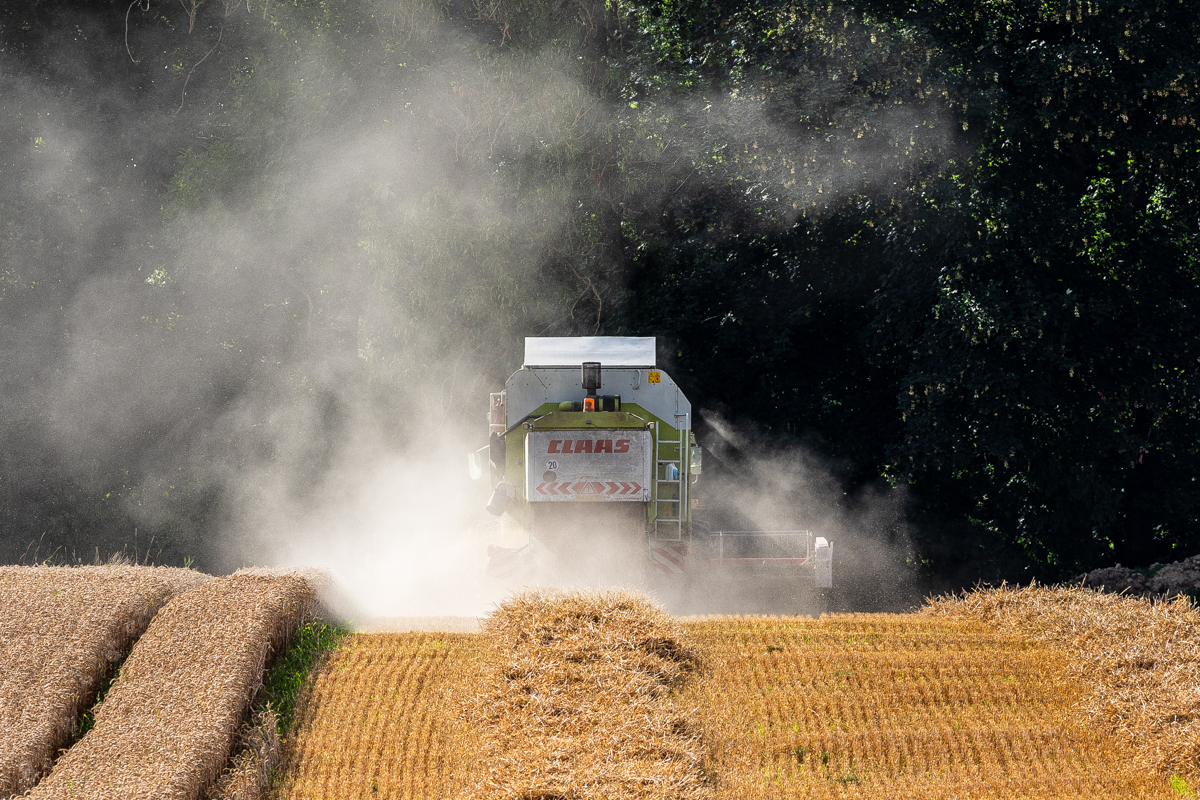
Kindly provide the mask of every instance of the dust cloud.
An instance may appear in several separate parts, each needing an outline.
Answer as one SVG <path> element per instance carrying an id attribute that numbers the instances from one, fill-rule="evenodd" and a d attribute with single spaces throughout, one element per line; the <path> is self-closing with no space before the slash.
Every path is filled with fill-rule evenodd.
<path id="1" fill-rule="evenodd" d="M 736 182 L 735 175 L 749 171 L 761 179 L 745 188 L 742 202 L 756 202 L 774 210 L 758 222 L 765 229 L 788 229 L 802 215 L 815 220 L 835 211 L 846 198 L 856 195 L 885 199 L 895 195 L 900 175 L 969 156 L 967 141 L 957 134 L 950 110 L 938 102 L 921 105 L 868 102 L 862 92 L 843 91 L 820 95 L 805 111 L 815 117 L 830 120 L 824 129 L 811 130 L 778 121 L 763 97 L 732 97 L 703 105 L 665 103 L 664 114 L 680 121 L 670 151 L 684 154 L 695 164 L 713 160 L 699 131 L 733 144 L 721 154 L 721 163 L 705 166 L 710 178 Z M 669 195 L 696 188 L 698 173 L 680 180 L 652 183 L 645 189 Z M 850 68 L 836 61 L 825 66 L 833 73 Z M 942 91 L 932 84 L 927 90 L 933 96 Z"/>
<path id="2" fill-rule="evenodd" d="M 829 465 L 799 444 L 780 444 L 761 433 L 734 425 L 715 412 L 702 413 L 706 435 L 701 436 L 706 458 L 697 493 L 701 500 L 694 518 L 711 530 L 807 531 L 833 544 L 833 589 L 813 590 L 810 576 L 797 581 L 796 570 L 762 571 L 725 575 L 724 591 L 714 596 L 700 593 L 692 601 L 691 612 L 766 613 L 788 608 L 799 614 L 827 611 L 906 611 L 922 602 L 916 559 L 909 535 L 903 490 L 878 484 L 847 493 Z"/>
<path id="3" fill-rule="evenodd" d="M 306 30 L 285 6 L 271 6 L 272 26 L 228 3 L 203 7 L 190 40 L 176 7 L 132 8 L 132 31 L 123 31 L 112 8 L 49 12 L 46 63 L 27 69 L 5 57 L 6 120 L 0 133 L 0 214 L 7 219 L 0 289 L 4 472 L 29 476 L 29 485 L 5 496 L 11 507 L 45 486 L 104 498 L 122 511 L 95 514 L 163 531 L 172 563 L 199 556 L 196 567 L 219 573 L 255 563 L 329 568 L 361 615 L 481 614 L 513 587 L 482 577 L 488 543 L 501 540 L 497 523 L 483 511 L 488 489 L 468 479 L 465 455 L 485 443 L 487 398 L 520 363 L 522 336 L 594 334 L 602 299 L 584 263 L 596 263 L 600 245 L 578 239 L 577 185 L 593 178 L 516 168 L 592 145 L 577 130 L 611 113 L 553 52 L 535 53 L 500 70 L 482 67 L 475 55 L 482 42 L 429 5 L 375 3 L 368 11 L 389 11 L 398 41 L 419 50 L 422 67 L 387 82 L 346 63 L 341 43 L 311 33 L 280 39 L 283 29 Z M 809 527 L 835 542 L 837 569 L 880 587 L 881 564 L 903 563 L 902 502 L 890 494 L 849 498 L 803 453 L 762 453 L 739 475 L 714 476 L 706 491 L 759 527 Z M 839 603 L 887 606 L 909 589 L 846 590 Z M 114 550 L 124 532 L 80 530 L 67 520 L 59 535 Z M 274 92 L 247 89 L 271 60 L 291 54 L 290 69 L 262 79 Z M 776 129 L 775 149 L 804 149 Z M 714 422 L 725 441 L 747 442 Z M 907 588 L 901 569 L 888 579 Z"/>

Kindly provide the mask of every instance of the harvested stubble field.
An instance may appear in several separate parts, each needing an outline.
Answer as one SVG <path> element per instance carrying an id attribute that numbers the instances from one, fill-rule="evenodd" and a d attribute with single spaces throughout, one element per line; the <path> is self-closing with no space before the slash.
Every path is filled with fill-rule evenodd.
<path id="1" fill-rule="evenodd" d="M 483 623 L 481 633 L 360 634 L 328 653 L 306 681 L 270 792 L 274 798 L 697 798 L 1160 798 L 1192 796 L 1200 765 L 1200 614 L 1188 602 L 1155 603 L 1081 589 L 993 589 L 934 601 L 917 614 L 673 620 L 640 596 L 624 593 L 526 593 L 510 599 Z M 62 694 L 63 674 L 101 675 L 153 612 L 171 593 L 195 584 L 163 606 L 132 650 L 105 700 L 94 711 L 96 726 L 61 756 L 30 796 L 59 798 L 263 798 L 281 744 L 269 709 L 248 726 L 245 718 L 268 658 L 316 608 L 319 577 L 291 572 L 247 571 L 219 578 L 124 569 L 161 582 L 133 581 L 142 603 L 125 606 L 118 590 L 89 595 L 102 573 L 26 569 L 0 573 L 0 594 L 25 622 L 8 622 L 5 656 L 11 665 L 0 723 L 18 734 L 2 741 L 18 775 L 36 775 L 41 751 L 18 749 L 21 716 L 38 697 L 67 698 L 74 706 L 45 704 L 44 717 L 68 733 L 81 711 L 79 696 Z M 75 661 L 95 642 L 106 642 L 96 664 Z"/>
<path id="2" fill-rule="evenodd" d="M 834 615 L 815 620 L 755 618 L 692 623 L 687 630 L 705 658 L 705 676 L 684 690 L 682 700 L 695 708 L 710 756 L 707 770 L 723 797 L 1086 798 L 1172 797 L 1164 780 L 1134 763 L 1131 749 L 1104 727 L 1091 724 L 1077 708 L 1087 689 L 1071 675 L 1065 653 L 1018 635 L 997 633 L 978 623 L 908 615 Z"/>
<path id="3" fill-rule="evenodd" d="M 470 686 L 480 661 L 482 643 L 478 635 L 413 633 L 362 634 L 344 639 L 341 646 L 311 675 L 300 699 L 284 756 L 283 771 L 272 796 L 291 799 L 378 798 L 408 799 L 449 797 L 469 772 L 474 752 L 469 729 L 458 723 L 455 694 Z"/>
<path id="4" fill-rule="evenodd" d="M 416 633 L 354 636 L 316 672 L 301 703 L 295 734 L 285 746 L 285 774 L 275 798 L 486 797 L 535 798 L 647 797 L 1178 798 L 1167 782 L 1172 775 L 1189 777 L 1198 753 L 1189 737 L 1196 709 L 1196 612 L 1185 605 L 1165 606 L 1078 590 L 1000 590 L 935 603 L 917 615 L 831 615 L 821 618 L 721 618 L 676 622 L 629 595 L 521 595 L 503 605 L 477 635 Z M 1108 669 L 1112 658 L 1137 660 L 1165 665 L 1158 679 L 1133 684 L 1129 674 Z"/>
<path id="5" fill-rule="evenodd" d="M 268 655 L 283 648 L 300 620 L 317 612 L 317 576 L 285 571 L 245 570 L 228 577 L 213 579 L 173 599 L 159 612 L 133 648 L 103 702 L 95 710 L 95 727 L 58 759 L 50 773 L 29 794 L 36 798 L 153 799 L 184 798 L 193 800 L 215 783 L 226 764 L 233 744 L 261 680 Z"/>
<path id="6" fill-rule="evenodd" d="M 79 567 L 0 567 L 0 798 L 26 791 L 50 768 L 55 752 L 76 734 L 81 713 L 86 710 L 106 679 L 165 602 L 177 594 L 209 579 L 190 570 L 122 565 Z"/>
<path id="7" fill-rule="evenodd" d="M 511 598 L 485 622 L 483 634 L 367 634 L 347 639 L 313 676 L 298 708 L 295 735 L 286 748 L 285 775 L 275 798 L 557 798 L 683 798 L 708 796 L 700 771 L 701 745 L 688 728 L 673 695 L 694 665 L 694 655 L 680 644 L 672 620 L 634 594 L 530 594 Z"/>
<path id="8" fill-rule="evenodd" d="M 1066 654 L 1070 676 L 1084 688 L 1074 709 L 1098 729 L 1116 731 L 1140 769 L 1171 779 L 1175 786 L 1192 797 L 1200 796 L 1194 789 L 1200 785 L 1200 610 L 1183 596 L 1168 602 L 1097 592 L 1083 588 L 1030 587 L 982 590 L 956 598 L 943 598 L 930 603 L 922 613 L 933 618 L 968 620 L 984 624 L 988 629 L 1027 636 Z"/>

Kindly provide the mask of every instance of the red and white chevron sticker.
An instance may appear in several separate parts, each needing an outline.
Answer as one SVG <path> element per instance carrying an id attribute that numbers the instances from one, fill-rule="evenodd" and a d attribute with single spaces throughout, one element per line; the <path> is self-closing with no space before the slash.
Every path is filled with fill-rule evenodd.
<path id="1" fill-rule="evenodd" d="M 686 571 L 686 558 L 690 548 L 685 544 L 672 544 L 651 548 L 650 554 L 656 568 L 660 572 L 672 574 L 680 574 Z"/>
<path id="2" fill-rule="evenodd" d="M 565 481 L 540 482 L 534 489 L 543 496 L 618 496 L 639 495 L 643 489 L 642 485 L 635 482 Z"/>

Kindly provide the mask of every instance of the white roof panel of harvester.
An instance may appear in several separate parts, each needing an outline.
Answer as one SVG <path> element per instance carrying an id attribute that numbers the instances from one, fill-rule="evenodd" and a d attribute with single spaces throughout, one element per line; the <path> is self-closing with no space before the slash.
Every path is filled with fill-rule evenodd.
<path id="1" fill-rule="evenodd" d="M 656 365 L 655 337 L 525 337 L 524 367 L 579 367 L 585 362 L 599 362 L 605 367 L 650 368 Z"/>

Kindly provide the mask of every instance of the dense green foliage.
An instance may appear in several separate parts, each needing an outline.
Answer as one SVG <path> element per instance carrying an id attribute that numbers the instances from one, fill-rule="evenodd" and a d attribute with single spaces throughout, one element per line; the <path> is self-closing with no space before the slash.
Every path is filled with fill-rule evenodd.
<path id="1" fill-rule="evenodd" d="M 1200 550 L 1200 282 L 1195 95 L 1200 89 L 1200 19 L 1180 0 L 836 3 L 708 0 L 374 0 L 362 3 L 247 0 L 181 4 L 28 3 L 0 11 L 0 80 L 11 98 L 0 124 L 0 321 L 7 342 L 0 353 L 0 518 L 9 559 L 39 537 L 82 556 L 118 549 L 136 524 L 165 544 L 164 562 L 196 555 L 202 568 L 220 569 L 216 532 L 276 495 L 302 505 L 365 425 L 386 448 L 414 447 L 413 418 L 426 427 L 477 426 L 482 399 L 517 361 L 522 335 L 621 333 L 659 336 L 663 362 L 706 416 L 739 422 L 768 447 L 805 447 L 829 464 L 849 497 L 887 485 L 908 488 L 910 534 L 925 574 L 958 586 L 980 579 L 1060 578 L 1099 565 L 1173 560 Z"/>
<path id="2" fill-rule="evenodd" d="M 315 621 L 300 626 L 287 650 L 278 657 L 264 675 L 262 688 L 255 702 L 255 712 L 269 707 L 277 716 L 280 736 L 285 736 L 290 728 L 302 685 L 324 654 L 337 649 L 342 639 L 354 631 L 344 625 Z"/>
<path id="3" fill-rule="evenodd" d="M 721 195 L 691 196 L 648 244 L 642 298 L 652 308 L 676 307 L 662 319 L 677 338 L 693 391 L 704 393 L 715 372 L 738 377 L 716 393 L 725 406 L 783 434 L 796 431 L 845 464 L 852 483 L 880 474 L 911 486 L 919 550 L 926 564 L 943 575 L 1056 578 L 1119 558 L 1136 564 L 1175 558 L 1200 546 L 1198 472 L 1198 279 L 1195 180 L 1200 152 L 1191 97 L 1196 91 L 1197 18 L 1184 4 L 874 4 L 868 16 L 832 6 L 794 15 L 790 4 L 712 15 L 715 4 L 674 4 L 673 39 L 698 44 L 675 55 L 688 63 L 744 61 L 742 72 L 712 79 L 733 95 L 757 94 L 765 118 L 817 132 L 827 126 L 882 139 L 858 152 L 850 140 L 832 170 L 850 196 L 803 214 L 787 229 L 745 226 Z M 912 156 L 885 125 L 871 133 L 870 111 L 899 102 L 913 111 L 911 131 L 938 119 L 933 97 L 965 135 Z M 767 201 L 789 197 L 770 149 L 739 176 Z M 890 174 L 896 189 L 870 191 L 874 169 Z M 855 86 L 829 100 L 820 83 Z M 890 157 L 906 168 L 885 172 Z"/>

